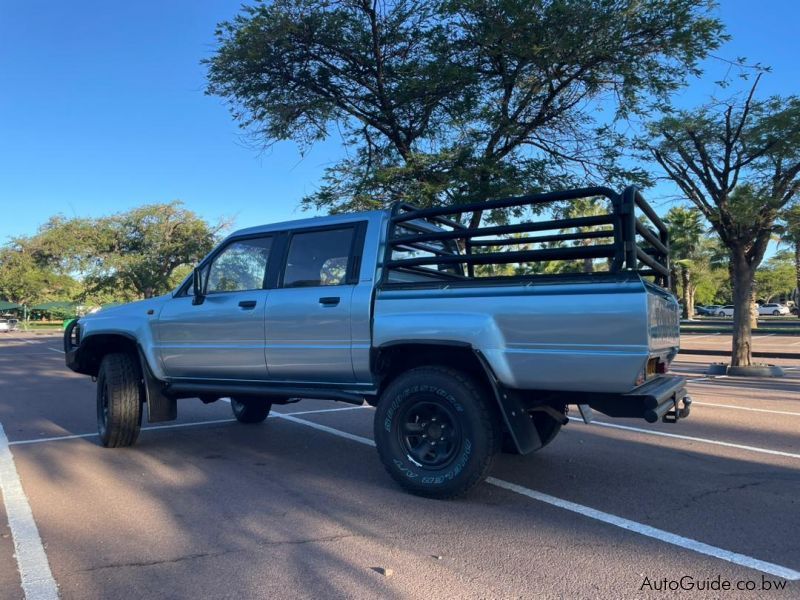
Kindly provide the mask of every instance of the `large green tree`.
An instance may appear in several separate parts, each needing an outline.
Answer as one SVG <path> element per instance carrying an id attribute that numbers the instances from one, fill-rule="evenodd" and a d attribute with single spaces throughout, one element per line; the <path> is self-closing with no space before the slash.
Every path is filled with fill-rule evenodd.
<path id="1" fill-rule="evenodd" d="M 650 146 L 652 155 L 668 177 L 700 211 L 713 228 L 728 251 L 733 285 L 734 319 L 731 363 L 734 367 L 751 365 L 752 309 L 754 275 L 776 230 L 776 220 L 781 210 L 790 203 L 800 189 L 800 97 L 773 97 L 762 101 L 755 98 L 757 79 L 745 96 L 735 96 L 728 101 L 715 101 L 693 110 L 677 111 L 652 124 Z"/>
<path id="2" fill-rule="evenodd" d="M 212 226 L 192 211 L 187 209 L 178 201 L 167 204 L 156 204 L 146 205 L 105 219 L 100 223 L 104 233 L 100 238 L 102 245 L 95 249 L 93 257 L 94 263 L 89 273 L 90 281 L 99 288 L 127 288 L 133 290 L 137 296 L 147 298 L 167 292 L 174 284 L 173 274 L 179 267 L 196 263 L 215 246 L 219 232 L 227 226 L 224 221 Z"/>
<path id="3" fill-rule="evenodd" d="M 617 160 L 622 139 L 613 126 L 616 117 L 641 111 L 650 103 L 664 100 L 725 36 L 708 0 L 302 0 L 272 0 L 245 7 L 233 20 L 218 25 L 216 50 L 208 60 L 208 93 L 225 98 L 239 124 L 265 146 L 283 140 L 294 140 L 304 149 L 336 132 L 342 136 L 348 156 L 327 168 L 321 187 L 303 202 L 336 212 L 381 207 L 397 199 L 422 203 L 454 203 L 570 185 L 580 181 L 642 178 L 642 171 L 621 169 Z"/>
<path id="4" fill-rule="evenodd" d="M 167 292 L 188 272 L 189 268 L 210 251 L 218 240 L 218 234 L 229 225 L 224 220 L 212 225 L 177 201 L 172 203 L 144 205 L 125 212 L 99 218 L 74 218 L 54 217 L 47 221 L 34 236 L 17 242 L 25 248 L 30 265 L 36 266 L 40 271 L 32 270 L 26 280 L 32 290 L 45 290 L 42 272 L 63 277 L 75 276 L 84 284 L 77 300 L 98 302 L 125 301 L 150 297 Z M 5 272 L 12 276 L 10 271 L 3 272 L 0 261 L 0 280 L 4 280 Z"/>

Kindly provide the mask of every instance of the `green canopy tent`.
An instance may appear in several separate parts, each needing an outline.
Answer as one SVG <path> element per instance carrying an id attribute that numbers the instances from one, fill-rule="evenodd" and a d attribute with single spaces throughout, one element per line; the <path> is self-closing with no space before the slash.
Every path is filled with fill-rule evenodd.
<path id="1" fill-rule="evenodd" d="M 55 301 L 34 305 L 29 307 L 29 311 L 37 311 L 51 317 L 55 316 L 56 318 L 71 317 L 76 314 L 78 305 L 74 303 L 63 301 Z"/>
<path id="2" fill-rule="evenodd" d="M 2 300 L 0 300 L 0 313 L 2 313 L 13 310 L 16 311 L 23 309 L 22 305 Z"/>

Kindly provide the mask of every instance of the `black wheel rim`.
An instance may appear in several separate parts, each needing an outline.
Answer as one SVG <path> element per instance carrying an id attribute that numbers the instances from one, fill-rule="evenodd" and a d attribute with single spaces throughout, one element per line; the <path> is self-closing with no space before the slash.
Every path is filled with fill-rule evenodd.
<path id="1" fill-rule="evenodd" d="M 398 430 L 399 440 L 408 458 L 419 467 L 430 469 L 441 469 L 453 461 L 461 446 L 462 431 L 454 411 L 437 401 L 421 400 L 411 404 L 403 411 L 398 420 L 399 425 Z"/>
<path id="2" fill-rule="evenodd" d="M 245 410 L 245 404 L 235 399 L 231 398 L 231 406 L 234 413 L 237 417 L 241 415 Z"/>

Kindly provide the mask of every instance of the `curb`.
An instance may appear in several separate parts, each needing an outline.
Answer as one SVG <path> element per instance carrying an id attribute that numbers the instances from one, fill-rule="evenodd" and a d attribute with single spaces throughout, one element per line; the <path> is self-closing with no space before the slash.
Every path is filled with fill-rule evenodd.
<path id="1" fill-rule="evenodd" d="M 796 359 L 800 360 L 800 353 L 785 353 L 781 352 L 755 351 L 751 354 L 753 358 Z M 678 354 L 688 354 L 708 356 L 719 356 L 730 357 L 730 352 L 719 351 L 717 350 L 695 349 L 687 349 L 681 348 Z"/>

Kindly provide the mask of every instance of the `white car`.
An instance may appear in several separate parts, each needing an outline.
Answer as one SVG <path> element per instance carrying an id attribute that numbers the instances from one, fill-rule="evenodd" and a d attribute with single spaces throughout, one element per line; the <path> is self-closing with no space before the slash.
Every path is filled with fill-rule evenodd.
<path id="1" fill-rule="evenodd" d="M 718 311 L 716 312 L 716 316 L 721 317 L 733 317 L 734 313 L 734 305 L 727 305 L 725 306 L 719 307 Z"/>
<path id="2" fill-rule="evenodd" d="M 780 304 L 776 303 L 767 303 L 760 306 L 758 310 L 758 315 L 771 315 L 775 316 L 786 315 L 790 314 L 790 309 L 785 305 Z"/>

